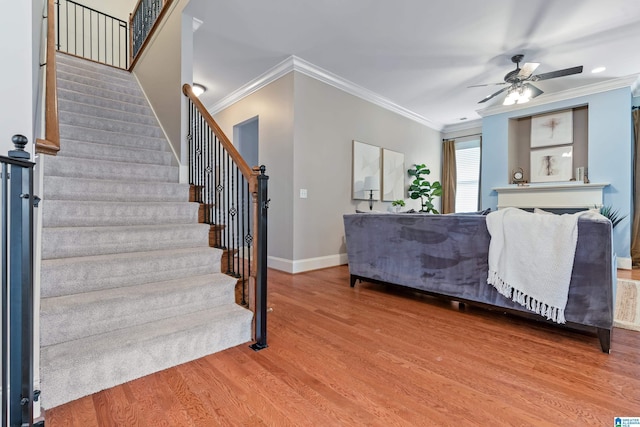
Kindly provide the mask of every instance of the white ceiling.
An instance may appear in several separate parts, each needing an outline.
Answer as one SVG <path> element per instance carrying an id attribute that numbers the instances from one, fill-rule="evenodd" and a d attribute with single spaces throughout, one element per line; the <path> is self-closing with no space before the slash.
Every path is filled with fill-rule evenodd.
<path id="1" fill-rule="evenodd" d="M 293 55 L 373 92 L 437 125 L 459 124 L 462 117 L 472 120 L 479 118 L 476 110 L 502 103 L 504 95 L 484 104 L 476 103 L 503 86 L 466 88 L 470 85 L 502 82 L 505 74 L 516 67 L 509 59 L 513 54 L 524 53 L 524 62 L 541 62 L 535 74 L 584 65 L 584 73 L 535 83 L 546 94 L 640 73 L 640 0 L 360 0 L 191 0 L 186 11 L 204 22 L 194 36 L 194 81 L 204 84 L 209 89 L 201 98 L 207 107 L 216 104 L 231 93 Z M 607 71 L 592 75 L 591 69 L 606 65 Z"/>

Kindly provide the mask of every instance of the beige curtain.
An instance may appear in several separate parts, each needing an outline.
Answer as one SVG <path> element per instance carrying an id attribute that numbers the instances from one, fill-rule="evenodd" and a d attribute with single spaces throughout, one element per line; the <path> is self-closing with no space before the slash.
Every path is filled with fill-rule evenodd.
<path id="1" fill-rule="evenodd" d="M 640 110 L 635 108 L 632 113 L 634 128 L 634 151 L 633 174 L 634 178 L 633 185 L 633 209 L 634 215 L 633 220 L 632 233 L 631 254 L 634 265 L 640 265 L 640 152 Z"/>
<path id="2" fill-rule="evenodd" d="M 442 180 L 442 212 L 443 214 L 455 212 L 456 186 L 457 179 L 456 172 L 456 157 L 455 140 L 445 140 L 443 143 L 443 157 Z"/>

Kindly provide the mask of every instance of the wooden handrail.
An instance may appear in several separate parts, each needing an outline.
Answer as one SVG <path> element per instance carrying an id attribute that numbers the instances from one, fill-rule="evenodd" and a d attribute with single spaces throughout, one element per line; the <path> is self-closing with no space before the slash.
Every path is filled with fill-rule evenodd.
<path id="1" fill-rule="evenodd" d="M 132 71 L 137 63 L 138 59 L 140 58 L 142 53 L 150 42 L 150 40 L 157 29 L 159 25 L 164 18 L 173 0 L 163 0 L 162 8 L 158 16 L 151 29 L 147 35 L 144 41 L 135 56 L 133 54 L 133 18 L 137 9 L 141 5 L 142 0 L 138 0 L 138 1 L 131 15 L 130 22 L 131 58 L 130 65 L 128 70 Z"/>
<path id="2" fill-rule="evenodd" d="M 249 166 L 233 144 L 221 129 L 196 95 L 193 93 L 192 88 L 189 84 L 184 84 L 182 88 L 184 94 L 191 100 L 214 133 L 219 139 L 223 146 L 239 169 L 250 186 L 250 190 L 253 194 L 257 189 L 257 177 L 260 173 L 259 170 L 255 170 Z"/>
<path id="3" fill-rule="evenodd" d="M 36 139 L 36 153 L 52 155 L 56 155 L 60 148 L 60 137 L 58 113 L 57 85 L 56 78 L 56 57 L 55 34 L 55 15 L 54 6 L 55 0 L 48 0 L 47 15 L 46 69 L 45 86 L 45 139 Z"/>

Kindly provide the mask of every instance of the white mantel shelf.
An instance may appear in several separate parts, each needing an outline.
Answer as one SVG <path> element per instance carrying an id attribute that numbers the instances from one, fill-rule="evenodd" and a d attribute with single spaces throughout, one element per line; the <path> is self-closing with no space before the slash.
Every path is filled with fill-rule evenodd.
<path id="1" fill-rule="evenodd" d="M 498 193 L 498 209 L 508 207 L 531 208 L 592 208 L 596 206 L 600 207 L 603 203 L 603 190 L 610 183 L 594 183 L 569 182 L 565 183 L 540 183 L 520 185 L 511 185 L 503 187 L 496 187 L 492 189 Z"/>

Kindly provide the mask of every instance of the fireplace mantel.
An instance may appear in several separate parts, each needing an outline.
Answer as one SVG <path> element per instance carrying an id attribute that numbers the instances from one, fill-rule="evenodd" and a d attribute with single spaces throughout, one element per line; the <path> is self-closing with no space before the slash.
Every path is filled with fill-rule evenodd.
<path id="1" fill-rule="evenodd" d="M 498 209 L 507 207 L 530 208 L 588 208 L 599 207 L 603 205 L 603 190 L 610 183 L 597 183 L 567 182 L 565 183 L 548 183 L 517 185 L 511 185 L 492 189 L 498 193 L 498 201 L 497 205 Z"/>

